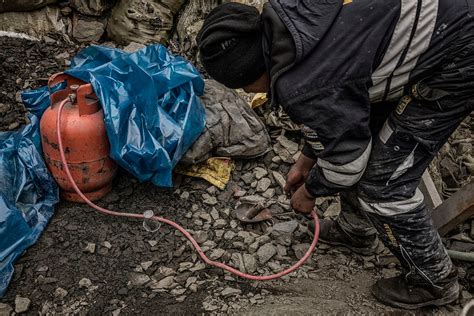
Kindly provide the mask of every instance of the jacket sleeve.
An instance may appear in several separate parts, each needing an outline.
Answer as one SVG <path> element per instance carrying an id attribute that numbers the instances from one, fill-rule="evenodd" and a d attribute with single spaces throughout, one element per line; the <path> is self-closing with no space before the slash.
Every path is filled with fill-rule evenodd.
<path id="1" fill-rule="evenodd" d="M 368 87 L 366 82 L 353 81 L 340 85 L 317 90 L 309 99 L 295 103 L 287 107 L 287 111 L 291 119 L 304 126 L 303 131 L 306 142 L 303 152 L 304 155 L 317 160 L 306 183 L 306 187 L 309 193 L 316 197 L 336 194 L 353 186 L 361 179 L 370 156 L 372 143 L 369 125 L 370 115 L 370 102 L 368 94 Z"/>

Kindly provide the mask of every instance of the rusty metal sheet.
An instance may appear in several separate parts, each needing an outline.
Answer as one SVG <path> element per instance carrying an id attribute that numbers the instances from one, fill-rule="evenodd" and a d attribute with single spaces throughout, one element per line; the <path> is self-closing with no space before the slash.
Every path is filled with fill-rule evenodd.
<path id="1" fill-rule="evenodd" d="M 242 203 L 235 209 L 237 217 L 241 222 L 246 223 L 256 223 L 272 219 L 272 214 L 270 210 L 261 204 L 256 204 Z"/>

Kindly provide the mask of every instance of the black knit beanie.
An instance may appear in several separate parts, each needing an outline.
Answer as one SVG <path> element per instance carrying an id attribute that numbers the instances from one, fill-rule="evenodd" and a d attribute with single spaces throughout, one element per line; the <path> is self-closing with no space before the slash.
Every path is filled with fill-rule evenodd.
<path id="1" fill-rule="evenodd" d="M 205 69 L 211 77 L 228 87 L 234 89 L 246 86 L 256 81 L 265 71 L 265 64 L 262 45 L 262 32 L 260 24 L 260 13 L 256 8 L 246 5 L 238 3 L 225 3 L 212 10 L 206 18 L 202 28 L 197 36 L 197 40 L 199 47 L 202 62 Z"/>

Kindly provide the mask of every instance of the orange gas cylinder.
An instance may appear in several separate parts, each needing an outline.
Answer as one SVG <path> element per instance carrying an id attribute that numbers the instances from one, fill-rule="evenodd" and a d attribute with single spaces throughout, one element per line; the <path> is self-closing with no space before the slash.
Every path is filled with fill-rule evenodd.
<path id="1" fill-rule="evenodd" d="M 76 194 L 64 171 L 60 156 L 56 126 L 59 103 L 66 99 L 70 99 L 63 109 L 60 123 L 63 143 L 66 159 L 73 178 L 81 191 L 91 200 L 98 200 L 110 191 L 112 187 L 112 182 L 117 170 L 117 166 L 109 156 L 110 147 L 103 119 L 104 115 L 98 99 L 93 90 L 91 85 L 65 74 L 61 73 L 52 76 L 47 84 L 50 88 L 57 84 L 66 82 L 66 88 L 51 94 L 51 105 L 44 113 L 40 123 L 41 138 L 44 155 L 47 166 L 61 189 L 61 197 L 68 201 L 83 202 L 82 198 Z"/>

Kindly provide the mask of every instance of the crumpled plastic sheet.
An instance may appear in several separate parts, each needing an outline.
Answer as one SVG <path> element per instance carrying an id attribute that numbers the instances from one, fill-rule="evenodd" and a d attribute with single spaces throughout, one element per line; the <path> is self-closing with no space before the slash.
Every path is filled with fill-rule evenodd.
<path id="1" fill-rule="evenodd" d="M 214 157 L 199 163 L 187 166 L 183 165 L 178 165 L 175 170 L 175 172 L 185 175 L 204 179 L 218 188 L 224 190 L 227 184 L 230 180 L 232 172 L 234 168 L 234 164 L 233 160 L 229 158 Z"/>
<path id="2" fill-rule="evenodd" d="M 35 243 L 54 212 L 54 206 L 59 200 L 58 189 L 43 160 L 40 143 L 39 120 L 35 114 L 41 114 L 49 104 L 49 92 L 44 88 L 21 95 L 25 105 L 31 112 L 29 116 L 30 123 L 19 130 L 11 132 L 0 132 L 0 279 L 0 298 L 5 293 L 14 271 L 13 264 L 27 248 Z"/>
<path id="3" fill-rule="evenodd" d="M 121 50 L 99 46 L 91 46 L 83 50 L 74 58 L 71 68 L 66 73 L 87 82 L 91 82 L 104 110 L 106 128 L 111 146 L 111 158 L 141 181 L 150 181 L 158 186 L 172 187 L 172 171 L 183 155 L 205 129 L 205 111 L 199 98 L 204 93 L 204 81 L 195 67 L 183 58 L 172 56 L 163 45 L 150 45 L 134 53 L 127 53 Z"/>

